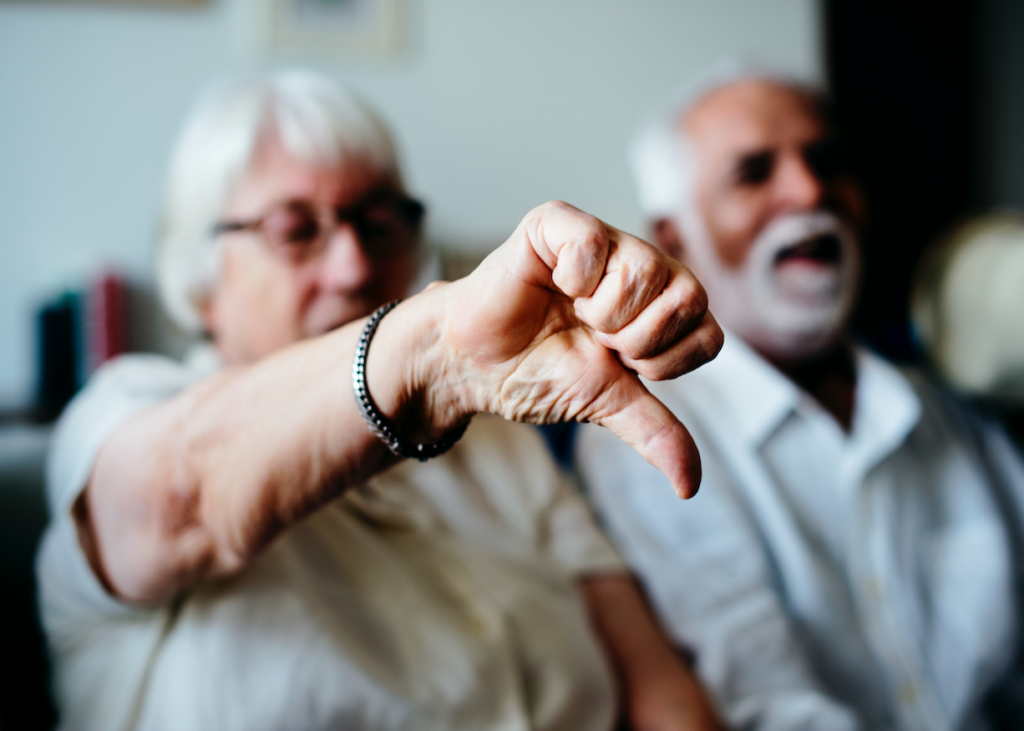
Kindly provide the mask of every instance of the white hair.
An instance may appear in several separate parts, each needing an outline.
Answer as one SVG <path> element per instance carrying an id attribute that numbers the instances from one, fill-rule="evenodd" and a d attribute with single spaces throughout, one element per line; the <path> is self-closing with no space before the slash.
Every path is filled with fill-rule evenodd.
<path id="1" fill-rule="evenodd" d="M 813 104 L 824 119 L 824 95 L 793 75 L 749 63 L 730 62 L 711 68 L 683 87 L 666 108 L 643 125 L 630 146 L 630 161 L 642 209 L 650 220 L 667 219 L 675 224 L 685 249 L 685 262 L 705 286 L 711 308 L 720 323 L 761 352 L 777 359 L 794 362 L 823 351 L 840 337 L 856 299 L 860 262 L 855 229 L 838 215 L 825 209 L 782 211 L 755 233 L 743 262 L 737 266 L 723 262 L 696 200 L 697 156 L 685 132 L 685 122 L 694 109 L 713 92 L 740 82 L 763 81 L 794 91 Z M 812 270 L 776 268 L 781 253 L 794 250 L 798 245 L 827 239 L 840 250 L 840 267 Z"/>
<path id="2" fill-rule="evenodd" d="M 634 135 L 628 150 L 629 162 L 642 212 L 651 220 L 694 213 L 692 195 L 696 173 L 694 156 L 684 133 L 682 122 L 697 105 L 715 91 L 744 81 L 765 81 L 792 89 L 809 97 L 818 98 L 822 95 L 810 82 L 790 73 L 763 64 L 737 60 L 728 60 L 715 65 L 694 76 L 672 95 L 668 103 L 647 118 Z"/>
<path id="3" fill-rule="evenodd" d="M 162 302 L 171 319 L 189 334 L 204 330 L 200 307 L 215 282 L 219 263 L 219 247 L 214 246 L 212 231 L 231 192 L 249 166 L 261 135 L 271 128 L 287 151 L 300 162 L 318 165 L 366 164 L 401 189 L 401 177 L 393 143 L 383 123 L 349 92 L 344 91 L 326 77 L 306 71 L 284 71 L 261 78 L 216 87 L 204 95 L 188 117 L 174 150 L 166 183 L 157 262 L 157 278 Z"/>

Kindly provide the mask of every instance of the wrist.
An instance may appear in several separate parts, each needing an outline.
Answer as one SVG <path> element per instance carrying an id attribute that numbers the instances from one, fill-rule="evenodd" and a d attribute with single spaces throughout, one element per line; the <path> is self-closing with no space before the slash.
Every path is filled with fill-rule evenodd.
<path id="1" fill-rule="evenodd" d="M 453 430 L 466 423 L 476 411 L 471 393 L 465 389 L 458 362 L 447 345 L 444 286 L 440 286 L 404 301 L 380 321 L 366 356 L 366 378 L 370 393 L 379 411 L 408 442 L 431 444 L 440 440 Z"/>

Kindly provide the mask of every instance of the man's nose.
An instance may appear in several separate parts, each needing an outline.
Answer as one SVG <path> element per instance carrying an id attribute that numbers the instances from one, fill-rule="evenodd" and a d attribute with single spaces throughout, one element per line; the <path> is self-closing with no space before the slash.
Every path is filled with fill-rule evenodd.
<path id="1" fill-rule="evenodd" d="M 824 186 L 818 176 L 802 156 L 792 155 L 784 158 L 779 166 L 777 173 L 776 185 L 778 201 L 781 207 L 795 209 L 813 209 L 819 207 L 825 194 Z"/>
<path id="2" fill-rule="evenodd" d="M 330 239 L 319 263 L 319 281 L 322 288 L 329 289 L 356 289 L 367 283 L 373 275 L 373 261 L 367 254 L 356 230 L 351 223 L 343 222 L 337 227 Z"/>

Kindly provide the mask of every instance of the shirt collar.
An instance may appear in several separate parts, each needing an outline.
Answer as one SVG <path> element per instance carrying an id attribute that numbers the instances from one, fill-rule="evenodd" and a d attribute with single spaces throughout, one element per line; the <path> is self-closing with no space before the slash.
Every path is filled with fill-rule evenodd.
<path id="1" fill-rule="evenodd" d="M 710 364 L 696 371 L 693 376 L 703 375 L 714 380 L 718 387 L 706 393 L 714 395 L 714 407 L 736 430 L 736 436 L 753 445 L 760 446 L 796 406 L 800 398 L 800 389 L 738 337 L 727 332 L 724 344 L 716 359 Z"/>
<path id="2" fill-rule="evenodd" d="M 919 422 L 922 414 L 921 401 L 908 379 L 893 365 L 863 348 L 855 348 L 857 383 L 853 423 L 847 444 L 847 451 L 851 459 L 868 467 L 879 462 L 903 443 Z"/>
<path id="3" fill-rule="evenodd" d="M 756 447 L 761 447 L 789 415 L 809 396 L 736 335 L 726 332 L 724 345 L 716 359 L 687 377 L 690 396 L 710 400 L 705 406 L 721 416 L 735 431 L 735 436 Z M 853 346 L 857 382 L 853 420 L 846 448 L 864 464 L 877 462 L 901 444 L 917 424 L 921 414 L 921 404 L 910 382 L 892 365 L 861 347 Z"/>

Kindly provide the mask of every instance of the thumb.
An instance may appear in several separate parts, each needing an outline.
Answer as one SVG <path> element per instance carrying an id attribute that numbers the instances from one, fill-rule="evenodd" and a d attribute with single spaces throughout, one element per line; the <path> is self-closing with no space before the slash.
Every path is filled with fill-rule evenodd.
<path id="1" fill-rule="evenodd" d="M 603 415 L 593 421 L 607 428 L 621 440 L 636 451 L 669 479 L 677 495 L 685 500 L 696 494 L 701 480 L 701 465 L 698 450 L 689 432 L 670 410 L 649 392 L 635 376 L 619 386 L 627 389 L 624 407 L 612 413 Z"/>

